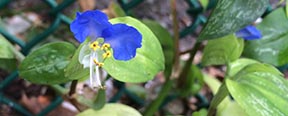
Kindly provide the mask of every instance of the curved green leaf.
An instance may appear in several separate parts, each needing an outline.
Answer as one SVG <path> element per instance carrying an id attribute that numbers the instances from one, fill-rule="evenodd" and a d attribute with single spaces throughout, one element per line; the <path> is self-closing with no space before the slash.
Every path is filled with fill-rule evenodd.
<path id="1" fill-rule="evenodd" d="M 266 116 L 272 115 L 275 116 L 283 116 L 288 115 L 288 109 L 287 111 L 288 103 L 287 105 L 288 97 L 287 95 L 288 91 L 288 82 L 284 79 L 282 74 L 276 69 L 269 65 L 257 63 L 252 64 L 248 65 L 241 70 L 232 78 L 226 78 L 226 85 L 230 93 L 233 97 L 239 104 L 249 115 Z"/>
<path id="2" fill-rule="evenodd" d="M 119 18 L 115 18 L 109 21 L 112 23 L 124 23 L 128 25 L 132 26 L 138 30 L 142 35 L 142 47 L 138 49 L 137 50 L 136 57 L 128 61 L 120 61 L 116 60 L 112 57 L 105 60 L 103 68 L 114 78 L 120 81 L 127 82 L 134 82 L 132 83 L 141 82 L 145 82 L 154 78 L 155 75 L 160 71 L 164 70 L 164 57 L 161 46 L 159 42 L 156 37 L 151 30 L 142 23 L 139 21 L 133 18 L 129 17 L 123 17 Z"/>
<path id="3" fill-rule="evenodd" d="M 15 70 L 16 68 L 16 60 L 13 50 L 14 48 L 12 44 L 8 41 L 0 34 L 0 55 L 1 53 L 0 58 L 0 68 L 5 69 L 9 71 Z"/>
<path id="4" fill-rule="evenodd" d="M 269 2 L 268 0 L 218 0 L 218 2 L 215 8 L 209 18 L 207 23 L 202 30 L 199 36 L 199 40 L 202 41 L 202 40 L 215 39 L 233 33 L 250 24 L 263 14 Z"/>
<path id="5" fill-rule="evenodd" d="M 103 109 L 97 110 L 89 109 L 84 111 L 84 112 L 79 113 L 77 116 L 142 116 L 138 111 L 126 105 L 114 103 L 108 103 L 110 104 L 106 104 Z"/>
<path id="6" fill-rule="evenodd" d="M 248 65 L 255 63 L 259 63 L 257 61 L 249 59 L 244 58 L 240 58 L 242 59 L 239 59 L 235 61 L 228 64 L 228 68 L 230 68 L 226 70 L 228 70 L 228 76 L 232 77 L 233 76 L 239 72 L 241 70 Z"/>
<path id="7" fill-rule="evenodd" d="M 286 16 L 284 8 L 279 8 L 271 13 L 271 14 L 267 15 L 262 22 L 256 27 L 262 32 L 263 38 L 259 40 L 247 41 L 245 45 L 244 54 L 244 56 L 258 60 L 267 63 L 278 66 L 280 66 L 288 63 L 288 33 L 288 20 Z"/>
<path id="8" fill-rule="evenodd" d="M 226 64 L 235 60 L 240 57 L 244 47 L 244 43 L 243 39 L 237 39 L 237 37 L 233 34 L 217 39 L 211 40 L 208 41 L 208 43 L 204 49 L 203 57 L 202 59 L 202 63 L 204 66 L 211 65 L 221 65 Z"/>
<path id="9" fill-rule="evenodd" d="M 154 21 L 148 20 L 143 20 L 142 22 L 151 29 L 154 34 L 155 34 L 159 41 L 162 47 L 165 59 L 165 69 L 164 73 L 166 77 L 170 77 L 170 75 L 172 71 L 173 60 L 175 53 L 175 48 L 173 43 L 173 39 L 170 33 L 163 27 L 158 23 Z"/>
<path id="10" fill-rule="evenodd" d="M 221 108 L 223 109 L 218 109 L 217 114 L 217 116 L 231 116 L 233 113 L 233 116 L 248 116 L 247 112 L 246 114 L 245 112 L 239 105 L 237 102 L 230 100 L 229 101 L 225 106 L 226 107 Z"/>
<path id="11" fill-rule="evenodd" d="M 50 43 L 45 45 L 30 53 L 23 61 L 20 65 L 19 69 L 21 77 L 33 83 L 42 84 L 59 84 L 64 83 L 70 81 L 69 79 L 64 77 L 64 68 L 68 65 L 73 54 L 76 48 L 73 44 L 65 42 L 56 42 L 54 43 Z"/>
<path id="12" fill-rule="evenodd" d="M 89 76 L 89 68 L 84 68 L 83 63 L 82 65 L 79 61 L 79 54 L 81 54 L 80 52 L 83 46 L 89 42 L 90 40 L 91 39 L 87 39 L 82 43 L 81 43 L 79 47 L 78 47 L 71 60 L 71 61 L 65 69 L 64 72 L 65 70 L 65 77 L 70 79 L 71 80 L 86 80 Z"/>

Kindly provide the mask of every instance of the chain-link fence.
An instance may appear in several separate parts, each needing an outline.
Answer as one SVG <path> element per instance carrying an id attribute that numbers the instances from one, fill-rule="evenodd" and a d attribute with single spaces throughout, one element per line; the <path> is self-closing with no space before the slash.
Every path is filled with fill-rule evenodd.
<path id="1" fill-rule="evenodd" d="M 26 56 L 29 52 L 35 45 L 44 40 L 58 28 L 62 24 L 66 25 L 70 24 L 72 20 L 60 12 L 70 5 L 76 1 L 74 0 L 64 0 L 58 5 L 55 0 L 44 0 L 51 8 L 49 13 L 54 17 L 53 21 L 50 26 L 43 31 L 43 32 L 38 34 L 27 42 L 26 42 L 7 32 L 4 27 L 0 27 L 0 33 L 11 42 L 20 46 L 21 48 L 21 52 Z M 200 4 L 198 0 L 185 0 L 189 6 L 187 12 L 193 19 L 193 23 L 185 28 L 179 32 L 181 38 L 182 38 L 192 33 L 200 26 L 206 22 L 207 18 L 203 15 L 205 11 L 209 10 L 215 6 L 217 0 L 209 0 L 209 4 L 205 10 Z M 18 77 L 18 72 L 19 71 L 15 70 L 7 76 L 4 80 L 0 82 L 0 102 L 8 105 L 16 110 L 20 113 L 26 116 L 31 116 L 34 115 L 24 107 L 8 98 L 2 91 L 6 87 L 14 80 Z M 125 83 L 115 81 L 114 86 L 119 90 L 108 102 L 116 102 L 124 95 L 128 96 L 130 99 L 139 105 L 144 106 L 145 101 L 129 91 L 125 87 Z M 63 100 L 61 96 L 57 96 L 50 104 L 39 113 L 36 115 L 42 116 L 47 114 L 61 104 Z M 127 12 L 137 5 L 145 0 L 118 0 L 118 2 L 125 12 Z M 0 11 L 5 8 L 5 6 L 12 0 L 0 0 Z M 202 100 L 204 104 L 200 104 L 199 108 L 200 107 L 208 107 L 208 101 L 202 96 L 198 95 L 198 98 Z M 173 99 L 178 96 L 168 96 L 162 105 L 163 106 Z M 271 7 L 269 7 L 267 11 L 271 11 Z"/>

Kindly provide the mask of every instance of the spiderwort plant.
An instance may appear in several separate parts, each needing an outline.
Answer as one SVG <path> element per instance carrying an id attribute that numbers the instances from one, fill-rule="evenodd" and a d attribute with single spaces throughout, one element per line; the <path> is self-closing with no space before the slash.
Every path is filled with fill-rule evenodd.
<path id="1" fill-rule="evenodd" d="M 70 28 L 74 35 L 77 40 L 81 43 L 85 41 L 85 40 L 89 38 L 91 42 L 88 42 L 90 50 L 89 58 L 90 78 L 90 83 L 92 87 L 102 87 L 99 73 L 99 69 L 104 65 L 104 61 L 108 58 L 111 58 L 112 53 L 115 60 L 127 61 L 135 57 L 136 53 L 136 49 L 141 47 L 142 39 L 142 35 L 138 30 L 133 27 L 129 26 L 125 24 L 111 24 L 108 20 L 108 16 L 98 10 L 94 10 L 92 11 L 88 11 L 81 13 L 78 12 L 75 20 L 71 23 Z M 84 67 L 88 66 L 83 63 Z"/>

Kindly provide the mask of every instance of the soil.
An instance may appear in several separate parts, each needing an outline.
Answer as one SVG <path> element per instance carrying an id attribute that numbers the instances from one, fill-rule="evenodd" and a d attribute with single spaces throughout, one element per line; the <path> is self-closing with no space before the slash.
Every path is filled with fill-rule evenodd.
<path id="1" fill-rule="evenodd" d="M 10 83 L 4 90 L 1 90 L 4 94 L 8 98 L 26 107 L 27 109 L 36 114 L 40 111 L 55 98 L 56 94 L 53 90 L 46 86 L 40 85 L 32 84 L 20 78 L 17 78 Z M 149 19 L 154 20 L 158 22 L 167 29 L 173 34 L 172 22 L 170 4 L 169 0 L 146 0 L 131 10 L 131 14 L 135 17 L 142 19 Z M 41 28 L 46 27 L 50 24 L 53 18 L 49 14 L 49 6 L 42 1 L 34 0 L 14 0 L 5 7 L 0 10 L 0 18 L 4 19 L 27 12 L 32 12 L 38 15 L 39 19 L 41 20 L 42 26 Z M 185 103 L 182 99 L 177 99 L 166 106 L 181 108 L 175 111 L 173 110 L 168 110 L 171 108 L 165 108 L 168 112 L 176 114 L 188 114 L 198 109 L 196 104 L 200 102 L 195 97 L 191 97 Z M 193 21 L 193 17 L 189 16 L 186 12 L 189 6 L 184 0 L 177 0 L 177 15 L 178 17 L 180 30 L 184 29 L 186 26 L 190 25 Z M 191 34 L 180 40 L 180 50 L 184 52 L 192 48 L 195 40 L 195 34 Z M 61 39 L 65 38 L 64 40 L 72 41 L 73 36 L 70 34 L 62 34 L 70 30 L 67 25 L 63 25 L 53 36 L 54 39 L 60 38 Z M 0 104 L 0 116 L 20 116 L 22 115 L 9 106 L 5 104 Z M 50 116 L 63 115 L 69 116 L 75 115 L 75 112 L 66 109 L 59 105 L 53 112 L 49 113 Z M 208 73 L 213 74 L 221 80 L 223 75 L 222 67 L 213 67 L 206 70 Z M 71 17 L 75 14 L 72 14 L 75 9 L 80 9 L 79 5 L 76 2 L 63 11 L 63 13 Z M 154 89 L 158 89 L 163 82 L 163 77 L 158 76 L 152 81 L 145 84 L 152 84 Z M 96 8 L 101 9 L 106 8 L 109 4 L 109 0 L 98 0 L 96 3 Z M 141 107 L 130 100 L 125 95 L 121 101 L 141 109 Z M 2 82 L 10 73 L 0 68 L 0 82 Z M 211 93 L 206 86 L 202 91 L 207 98 L 211 100 Z M 274 9 L 279 0 L 270 0 L 270 4 L 271 2 Z M 155 90 L 151 90 L 149 96 L 156 96 Z M 115 93 L 116 89 L 112 89 L 110 93 Z M 22 37 L 20 33 L 20 37 L 27 39 L 28 36 L 23 36 Z M 38 106 L 43 108 L 37 109 L 32 107 L 36 107 Z M 197 59 L 201 59 L 201 55 L 199 55 Z M 60 0 L 56 0 L 59 2 Z"/>

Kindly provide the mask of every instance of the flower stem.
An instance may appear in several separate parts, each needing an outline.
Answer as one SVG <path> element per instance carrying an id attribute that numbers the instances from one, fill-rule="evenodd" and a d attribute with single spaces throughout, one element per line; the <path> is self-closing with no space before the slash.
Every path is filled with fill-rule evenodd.
<path id="1" fill-rule="evenodd" d="M 179 68 L 179 57 L 180 53 L 179 48 L 179 30 L 177 16 L 176 5 L 176 1 L 174 0 L 170 0 L 172 16 L 173 20 L 173 24 L 174 40 L 174 52 L 175 50 L 173 65 L 172 75 L 165 75 L 166 80 L 163 86 L 162 86 L 161 90 L 156 99 L 149 104 L 143 114 L 145 116 L 151 116 L 159 109 L 159 105 L 160 106 L 172 87 L 173 82 L 171 78 L 171 77 L 178 76 Z"/>
<path id="2" fill-rule="evenodd" d="M 57 93 L 61 95 L 63 95 L 67 94 L 69 90 L 68 89 L 63 87 L 59 85 L 49 85 L 50 89 L 51 88 Z"/>
<path id="3" fill-rule="evenodd" d="M 67 95 L 72 96 L 74 94 L 75 94 L 78 81 L 79 80 L 73 80 L 71 84 L 69 94 Z"/>
<path id="4" fill-rule="evenodd" d="M 162 88 L 159 94 L 155 100 L 150 103 L 147 107 L 147 108 L 143 114 L 143 116 L 152 116 L 158 109 L 162 102 L 165 98 L 169 92 L 172 87 L 173 81 L 169 79 L 169 80 L 166 81 L 162 87 Z"/>
<path id="5" fill-rule="evenodd" d="M 196 41 L 196 42 L 193 48 L 190 52 L 189 55 L 190 53 L 190 57 L 186 62 L 179 76 L 178 85 L 178 86 L 180 89 L 185 86 L 185 85 L 187 79 L 187 75 L 193 63 L 194 58 L 197 52 L 201 45 L 201 42 Z"/>
<path id="6" fill-rule="evenodd" d="M 177 18 L 176 2 L 175 0 L 171 0 L 170 2 L 171 6 L 172 16 L 173 24 L 174 40 L 174 46 L 175 50 L 174 48 L 175 53 L 174 58 L 174 67 L 173 67 L 176 73 L 176 75 L 179 70 L 179 57 L 180 53 L 179 48 L 179 29 L 178 22 L 179 22 Z M 168 78 L 167 76 L 166 78 Z"/>
<path id="7" fill-rule="evenodd" d="M 147 107 L 147 108 L 143 114 L 145 116 L 152 116 L 158 109 L 162 102 L 165 98 L 169 92 L 172 87 L 173 81 L 170 79 L 168 77 L 166 81 L 162 87 L 162 88 L 159 94 L 155 100 L 150 103 Z M 179 80 L 180 78 L 179 83 L 180 81 L 181 80 L 185 80 L 187 76 L 187 72 L 188 72 L 192 64 L 192 60 L 193 61 L 196 54 L 196 53 L 201 45 L 201 42 L 196 42 L 196 43 L 190 53 L 190 57 L 188 61 L 186 63 L 180 75 Z"/>

